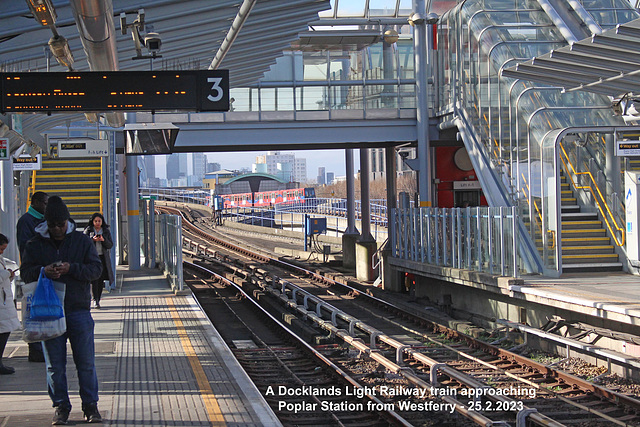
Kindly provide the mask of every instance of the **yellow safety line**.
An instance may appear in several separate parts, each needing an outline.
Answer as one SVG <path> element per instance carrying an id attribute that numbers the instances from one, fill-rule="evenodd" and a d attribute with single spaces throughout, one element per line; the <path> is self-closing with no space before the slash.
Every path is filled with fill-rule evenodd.
<path id="1" fill-rule="evenodd" d="M 183 348 L 189 361 L 199 387 L 210 422 L 215 426 L 222 426 L 226 424 L 215 396 L 201 364 L 191 343 L 191 341 L 185 329 L 181 319 L 175 307 L 172 297 L 167 297 L 166 299 Z"/>

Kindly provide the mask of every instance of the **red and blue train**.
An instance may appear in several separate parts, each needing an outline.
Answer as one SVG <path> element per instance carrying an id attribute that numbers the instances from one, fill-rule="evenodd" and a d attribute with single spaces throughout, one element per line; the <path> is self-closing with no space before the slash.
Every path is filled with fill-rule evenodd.
<path id="1" fill-rule="evenodd" d="M 278 190 L 250 193 L 228 194 L 220 195 L 224 202 L 224 208 L 260 207 L 265 208 L 271 207 L 276 204 L 301 202 L 315 198 L 315 188 L 296 188 L 292 189 Z"/>

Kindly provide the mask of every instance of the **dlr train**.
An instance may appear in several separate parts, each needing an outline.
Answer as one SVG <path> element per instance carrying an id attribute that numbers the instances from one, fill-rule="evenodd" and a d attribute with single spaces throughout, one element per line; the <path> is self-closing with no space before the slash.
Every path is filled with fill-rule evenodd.
<path id="1" fill-rule="evenodd" d="M 251 193 L 225 194 L 218 196 L 223 199 L 224 208 L 251 207 L 271 207 L 276 204 L 301 202 L 307 200 L 315 198 L 315 188 L 296 188 L 294 189 L 277 190 Z"/>

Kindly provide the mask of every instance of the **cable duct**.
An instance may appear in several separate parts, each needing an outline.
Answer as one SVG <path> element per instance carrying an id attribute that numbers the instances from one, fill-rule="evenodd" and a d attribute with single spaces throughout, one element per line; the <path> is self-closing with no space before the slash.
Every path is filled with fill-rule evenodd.
<path id="1" fill-rule="evenodd" d="M 111 0 L 70 0 L 70 4 L 84 50 L 87 56 L 90 71 L 118 71 L 119 69 L 113 13 L 113 5 Z M 124 127 L 124 114 L 120 112 L 105 113 L 108 124 L 113 127 Z M 84 115 L 91 121 L 97 121 L 97 116 L 93 113 Z"/>

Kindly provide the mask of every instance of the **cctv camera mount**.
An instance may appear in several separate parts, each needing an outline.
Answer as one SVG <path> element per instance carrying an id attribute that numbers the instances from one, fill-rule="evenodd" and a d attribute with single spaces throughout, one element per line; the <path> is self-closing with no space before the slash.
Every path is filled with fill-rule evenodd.
<path id="1" fill-rule="evenodd" d="M 136 19 L 131 24 L 127 24 L 126 12 L 122 12 L 120 15 L 121 31 L 123 35 L 127 35 L 127 31 L 130 27 L 136 51 L 136 56 L 132 58 L 133 60 L 153 58 L 158 58 L 163 56 L 158 55 L 162 42 L 159 34 L 154 32 L 150 32 L 142 38 L 140 32 L 144 31 L 145 21 L 145 14 L 144 9 L 139 9 Z M 151 54 L 147 55 L 142 55 L 142 46 L 145 46 Z"/>

